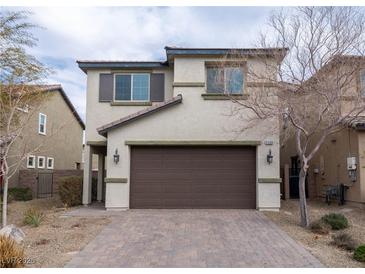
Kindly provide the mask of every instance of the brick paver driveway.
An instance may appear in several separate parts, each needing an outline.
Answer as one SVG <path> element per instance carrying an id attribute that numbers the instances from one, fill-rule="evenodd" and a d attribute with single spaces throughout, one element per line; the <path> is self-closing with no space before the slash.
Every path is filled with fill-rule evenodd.
<path id="1" fill-rule="evenodd" d="M 65 267 L 321 267 L 320 262 L 301 246 L 259 212 L 254 210 L 130 210 L 113 217 L 113 221 L 102 232 L 68 263 Z"/>

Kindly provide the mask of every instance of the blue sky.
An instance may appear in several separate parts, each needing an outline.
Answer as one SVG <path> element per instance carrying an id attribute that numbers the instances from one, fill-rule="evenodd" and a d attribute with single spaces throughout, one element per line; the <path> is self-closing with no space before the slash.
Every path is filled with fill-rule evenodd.
<path id="1" fill-rule="evenodd" d="M 98 7 L 86 7 L 80 8 L 68 7 L 29 8 L 25 7 L 20 9 L 31 11 L 30 21 L 42 27 L 34 31 L 39 40 L 38 46 L 30 50 L 32 53 L 56 72 L 48 79 L 48 83 L 60 83 L 82 117 L 85 118 L 86 93 L 86 75 L 77 67 L 76 60 L 165 60 L 164 46 L 209 47 L 254 47 L 258 32 L 264 25 L 273 8 L 255 7 Z"/>

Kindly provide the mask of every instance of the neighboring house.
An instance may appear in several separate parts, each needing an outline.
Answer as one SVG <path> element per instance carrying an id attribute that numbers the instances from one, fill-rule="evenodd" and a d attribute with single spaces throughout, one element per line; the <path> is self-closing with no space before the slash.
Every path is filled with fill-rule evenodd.
<path id="1" fill-rule="evenodd" d="M 268 121 L 247 131 L 237 134 L 244 122 L 239 117 L 227 115 L 234 104 L 222 93 L 233 89 L 237 100 L 244 100 L 254 90 L 271 83 L 252 82 L 246 74 L 246 67 L 263 72 L 260 60 L 277 65 L 286 54 L 286 49 L 236 49 L 182 48 L 166 47 L 167 60 L 163 62 L 89 61 L 78 61 L 78 65 L 87 75 L 86 139 L 84 176 L 83 203 L 90 205 L 92 188 L 91 179 L 92 168 L 91 163 L 92 155 L 98 154 L 99 158 L 98 187 L 98 199 L 102 198 L 103 188 L 106 188 L 105 205 L 106 209 L 153 208 L 256 208 L 262 210 L 278 210 L 280 206 L 279 147 L 279 134 L 265 132 L 266 125 L 278 128 L 279 121 Z M 239 55 L 239 66 L 230 66 L 228 61 L 224 69 L 213 65 L 223 61 L 233 51 Z M 218 83 L 214 75 L 221 72 L 225 78 L 228 71 L 237 79 L 235 86 L 230 86 L 229 79 Z M 273 155 L 272 164 L 267 161 L 268 155 Z M 219 89 L 220 85 L 226 89 Z"/>
<path id="2" fill-rule="evenodd" d="M 31 116 L 29 122 L 23 131 L 22 138 L 19 139 L 10 152 L 11 155 L 22 155 L 25 146 L 27 151 L 32 151 L 37 148 L 34 152 L 29 154 L 26 159 L 22 162 L 20 168 L 9 181 L 9 187 L 30 187 L 33 191 L 33 197 L 43 197 L 51 195 L 58 188 L 53 183 L 58 181 L 60 177 L 72 175 L 82 175 L 81 165 L 82 161 L 83 131 L 85 127 L 82 120 L 64 91 L 60 85 L 46 85 L 41 88 L 48 93 L 41 105 L 36 107 L 38 112 Z M 27 109 L 19 109 L 19 111 L 27 111 Z"/>
<path id="3" fill-rule="evenodd" d="M 346 128 L 331 136 L 324 143 L 311 161 L 307 177 L 307 182 L 306 191 L 309 198 L 315 198 L 324 197 L 326 191 L 329 187 L 336 186 L 343 184 L 348 187 L 345 193 L 345 198 L 346 202 L 354 205 L 365 206 L 365 122 L 364 116 L 357 118 L 358 122 L 354 122 Z M 299 198 L 298 182 L 298 178 L 300 166 L 300 160 L 297 155 L 294 137 L 287 141 L 282 145 L 280 154 L 282 174 L 285 179 L 283 191 L 285 194 L 285 198 Z M 351 64 L 352 58 L 362 58 L 359 64 L 364 64 L 362 69 L 360 68 L 354 77 L 351 77 L 349 88 L 349 92 L 358 94 L 361 93 L 365 96 L 365 57 L 341 56 L 342 60 Z M 350 102 L 348 98 L 343 98 L 343 102 L 341 106 L 344 112 L 346 111 L 346 105 Z"/>

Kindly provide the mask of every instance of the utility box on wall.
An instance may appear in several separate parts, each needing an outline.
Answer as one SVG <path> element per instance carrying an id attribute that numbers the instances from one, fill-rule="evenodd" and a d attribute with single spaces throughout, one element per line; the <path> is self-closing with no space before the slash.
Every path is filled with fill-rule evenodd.
<path id="1" fill-rule="evenodd" d="M 356 157 L 348 157 L 347 160 L 347 169 L 350 170 L 356 170 Z"/>

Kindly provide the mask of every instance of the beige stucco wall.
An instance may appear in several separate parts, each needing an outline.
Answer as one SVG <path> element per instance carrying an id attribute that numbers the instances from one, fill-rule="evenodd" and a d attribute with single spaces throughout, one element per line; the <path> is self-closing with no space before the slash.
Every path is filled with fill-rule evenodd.
<path id="1" fill-rule="evenodd" d="M 111 106 L 109 102 L 99 102 L 99 73 L 110 73 L 110 70 L 89 70 L 87 74 L 87 80 L 86 121 L 86 126 L 85 135 L 86 143 L 89 141 L 102 141 L 106 139 L 97 133 L 97 128 L 115 120 L 136 112 L 146 107 L 147 106 Z M 167 69 L 162 69 L 146 70 L 151 73 L 165 73 L 165 99 L 168 99 L 172 97 L 172 89 L 173 73 L 172 69 L 165 68 Z"/>
<path id="2" fill-rule="evenodd" d="M 344 129 L 339 132 L 329 137 L 321 147 L 309 164 L 308 180 L 309 196 L 312 198 L 323 196 L 327 186 L 342 183 L 350 187 L 346 193 L 346 200 L 349 202 L 365 204 L 365 198 L 364 194 L 365 188 L 365 133 L 349 129 Z M 345 98 L 341 102 L 341 111 L 344 116 L 354 109 L 354 102 L 359 103 L 348 99 L 352 96 L 357 96 L 360 92 L 360 71 L 354 71 L 353 67 L 343 65 L 342 70 L 348 74 L 348 76 L 344 76 L 343 72 L 338 74 L 343 76 L 342 78 L 348 81 L 341 93 Z M 290 157 L 297 155 L 296 151 L 295 138 L 292 137 L 287 140 L 282 140 L 281 154 L 281 169 L 286 164 L 290 166 L 291 162 Z M 346 158 L 350 156 L 356 157 L 357 161 L 357 181 L 352 183 L 348 175 Z M 337 66 L 334 71 L 329 72 L 322 76 L 327 83 L 336 82 L 335 78 L 338 68 Z M 319 174 L 314 174 L 314 169 L 319 169 Z M 312 141 L 314 142 L 319 141 L 319 136 Z M 313 148 L 313 144 L 308 150 L 309 151 Z M 364 113 L 359 116 L 364 116 Z"/>
<path id="3" fill-rule="evenodd" d="M 23 133 L 23 140 L 19 139 L 13 149 L 10 153 L 14 155 L 19 151 L 23 150 L 25 145 L 27 147 L 26 151 L 31 151 L 38 147 L 40 147 L 31 155 L 50 157 L 54 158 L 54 169 L 75 169 L 76 162 L 81 164 L 82 160 L 83 138 L 83 130 L 62 97 L 58 91 L 53 91 L 48 93 L 46 100 L 31 117 L 29 122 Z M 42 135 L 38 133 L 38 125 L 39 113 L 47 114 L 46 135 Z M 11 179 L 10 184 L 16 184 L 18 180 L 18 172 Z M 26 169 L 26 160 L 23 160 L 20 169 Z"/>
<path id="4" fill-rule="evenodd" d="M 346 199 L 348 202 L 361 203 L 365 203 L 364 195 L 365 187 L 365 133 L 352 130 L 353 129 L 345 129 L 331 136 L 326 140 L 310 163 L 308 174 L 308 181 L 310 198 L 323 197 L 326 187 L 330 185 L 335 185 L 342 183 L 350 187 L 346 192 Z M 295 147 L 294 139 L 291 139 L 284 144 L 281 150 L 281 168 L 286 164 L 290 165 L 290 157 L 297 155 Z M 347 169 L 347 156 L 357 157 L 357 178 L 356 182 L 351 182 Z M 319 170 L 318 174 L 313 173 L 315 169 Z"/>
<path id="5" fill-rule="evenodd" d="M 205 82 L 205 62 L 213 59 L 193 58 L 175 58 L 174 63 L 174 72 L 170 71 L 172 77 L 166 77 L 170 86 L 165 90 L 171 94 L 182 94 L 183 99 L 182 103 L 114 130 L 108 132 L 106 165 L 107 169 L 106 177 L 113 178 L 127 178 L 127 183 L 107 183 L 106 194 L 106 208 L 111 209 L 129 208 L 130 147 L 124 143 L 131 140 L 158 141 L 236 141 L 262 141 L 261 145 L 257 146 L 257 178 L 279 178 L 279 136 L 273 129 L 278 133 L 278 121 L 266 121 L 240 134 L 236 133 L 245 122 L 237 116 L 230 116 L 233 103 L 227 100 L 204 100 L 201 95 L 206 92 L 205 87 L 172 87 L 172 82 L 183 83 Z M 134 112 L 142 108 L 126 106 L 111 107 L 109 103 L 98 103 L 98 75 L 101 71 L 88 72 L 87 118 L 86 141 L 104 140 L 96 131 L 97 127 Z M 280 205 L 280 183 L 257 183 L 257 209 L 278 209 Z M 120 155 L 120 163 L 114 164 L 112 156 L 117 148 Z M 270 148 L 275 159 L 271 165 L 267 163 L 266 158 Z M 263 140 L 272 140 L 274 145 L 264 145 Z M 243 117 L 247 114 L 240 112 Z"/>

